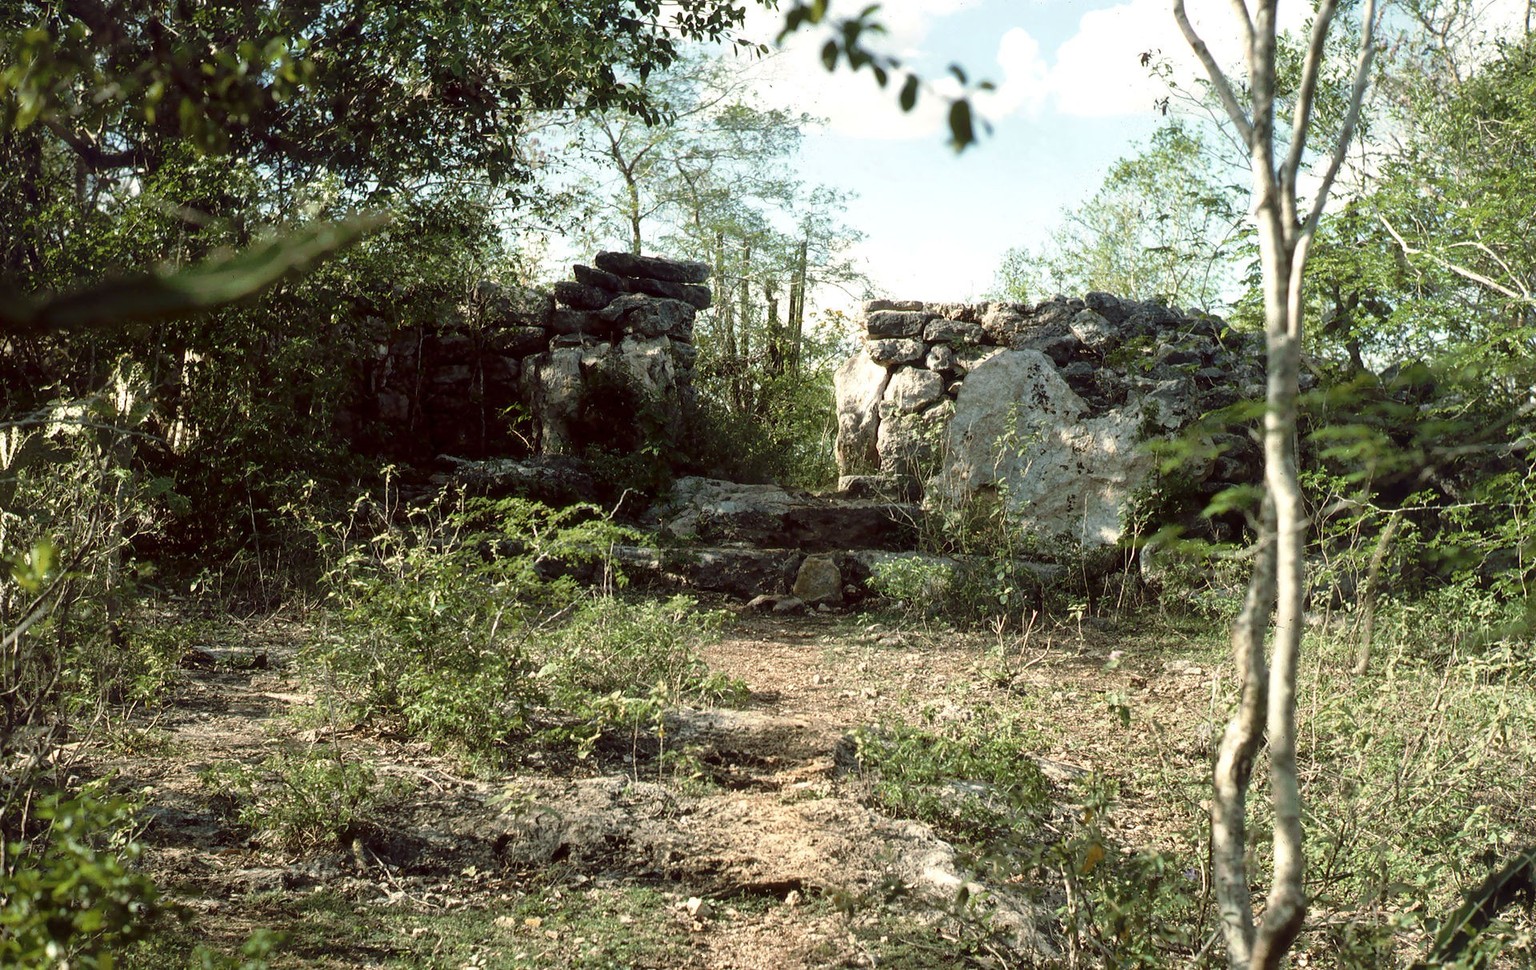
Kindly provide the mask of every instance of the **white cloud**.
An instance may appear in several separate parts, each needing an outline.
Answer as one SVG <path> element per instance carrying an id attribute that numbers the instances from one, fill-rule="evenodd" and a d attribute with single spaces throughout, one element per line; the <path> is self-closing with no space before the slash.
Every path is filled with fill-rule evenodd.
<path id="1" fill-rule="evenodd" d="M 855 73 L 844 66 L 833 72 L 825 71 L 820 52 L 830 35 L 826 28 L 804 29 L 790 36 L 775 54 L 747 68 L 756 76 L 755 92 L 768 104 L 807 112 L 826 120 L 829 132 L 856 138 L 894 140 L 929 138 L 944 130 L 947 104 L 942 95 L 953 95 L 959 89 L 952 77 L 937 78 L 930 82 L 913 111 L 902 113 L 895 104 L 902 78 L 897 74 L 882 89 L 868 69 Z M 934 20 L 955 12 L 977 0 L 900 0 L 882 4 L 878 17 L 887 32 L 870 42 L 876 49 L 910 60 L 919 55 Z M 771 44 L 782 24 L 782 14 L 750 7 L 744 36 Z"/>
<path id="2" fill-rule="evenodd" d="M 1142 61 L 1144 53 L 1171 66 L 1175 82 L 1186 89 L 1205 74 L 1173 18 L 1168 0 L 1132 0 L 1124 4 L 1083 14 L 1076 34 L 1060 45 L 1050 75 L 1053 105 L 1060 113 L 1084 118 L 1147 113 L 1157 99 L 1167 94 L 1167 84 L 1152 75 Z M 1188 5 L 1191 21 L 1219 64 L 1229 68 L 1241 60 L 1241 50 L 1230 4 L 1219 0 L 1195 0 Z M 1281 6 L 1281 30 L 1302 27 L 1310 7 L 1300 3 Z"/>
<path id="3" fill-rule="evenodd" d="M 980 114 L 995 122 L 1017 114 L 1037 118 L 1045 109 L 1069 117 L 1095 118 L 1146 115 L 1168 88 L 1141 63 L 1144 52 L 1172 65 L 1176 81 L 1187 88 L 1204 74 L 1172 17 L 1168 0 L 1131 0 L 1081 14 L 1074 32 L 1053 52 L 1046 52 L 1027 25 L 1040 23 L 1042 0 L 1036 0 L 1017 14 L 1018 24 L 1003 31 L 996 48 L 995 67 L 972 65 L 975 74 L 999 79 L 997 89 L 974 98 Z M 900 113 L 894 105 L 899 76 L 882 90 L 869 72 L 825 71 L 819 53 L 829 34 L 823 29 L 804 29 L 789 37 L 781 51 L 750 69 L 758 79 L 757 90 L 768 104 L 806 111 L 826 119 L 831 133 L 858 138 L 892 140 L 931 138 L 943 134 L 948 102 L 960 89 L 948 75 L 931 76 L 914 112 Z M 934 26 L 940 19 L 976 7 L 998 8 L 998 0 L 885 0 L 877 16 L 888 32 L 871 43 L 910 62 L 922 56 Z M 1191 19 L 1222 65 L 1237 63 L 1240 53 L 1229 0 L 1188 0 Z M 782 25 L 782 13 L 751 6 L 744 36 L 771 44 Z M 1282 4 L 1282 29 L 1302 26 L 1309 4 Z M 1485 0 L 1491 6 L 1514 7 L 1516 0 Z"/>
<path id="4" fill-rule="evenodd" d="M 1013 27 L 1005 33 L 999 43 L 997 58 L 1002 78 L 994 92 L 983 92 L 976 97 L 977 106 L 987 118 L 995 120 L 1020 112 L 1030 115 L 1036 114 L 1044 104 L 1050 92 L 1050 70 L 1043 57 L 1038 41 L 1022 27 Z"/>

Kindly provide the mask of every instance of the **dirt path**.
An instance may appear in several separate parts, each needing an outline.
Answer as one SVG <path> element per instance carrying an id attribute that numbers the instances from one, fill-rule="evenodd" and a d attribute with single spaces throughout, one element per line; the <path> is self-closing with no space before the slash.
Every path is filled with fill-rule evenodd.
<path id="1" fill-rule="evenodd" d="M 927 825 L 884 817 L 865 805 L 857 778 L 846 774 L 838 742 L 853 728 L 885 718 L 959 717 L 1009 700 L 1057 720 L 1040 731 L 1043 759 L 1061 782 L 1112 757 L 1091 740 L 1114 715 L 1080 702 L 1115 686 L 1149 694 L 1145 678 L 1126 669 L 1104 670 L 1109 640 L 1066 633 L 1005 642 L 901 630 L 839 617 L 743 617 L 704 655 L 711 667 L 745 681 L 753 695 L 742 709 L 683 713 L 669 723 L 666 744 L 679 759 L 635 758 L 559 773 L 477 778 L 419 745 L 375 734 L 331 729 L 285 659 L 305 630 L 273 623 L 246 630 L 233 642 L 198 653 L 174 705 L 128 732 L 89 767 L 144 800 L 147 868 L 191 914 L 187 933 L 231 950 L 256 927 L 284 930 L 290 939 L 272 959 L 276 966 L 820 968 L 846 966 L 1013 966 L 1032 948 L 1048 954 L 1046 902 L 990 885 L 985 907 L 958 914 L 949 904 L 971 877 Z M 344 845 L 285 852 L 268 847 L 231 815 L 232 802 L 211 770 L 237 763 L 250 764 L 307 751 L 371 766 L 387 796 Z M 1186 707 L 1210 687 L 1187 676 Z M 1159 679 L 1177 689 L 1180 674 Z"/>

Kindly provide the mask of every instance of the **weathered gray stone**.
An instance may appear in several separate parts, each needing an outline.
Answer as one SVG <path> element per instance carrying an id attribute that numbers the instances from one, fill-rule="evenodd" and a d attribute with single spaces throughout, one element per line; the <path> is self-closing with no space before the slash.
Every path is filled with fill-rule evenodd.
<path id="1" fill-rule="evenodd" d="M 592 287 L 606 290 L 618 295 L 629 292 L 627 279 L 616 274 L 607 272 L 580 264 L 575 264 L 572 269 L 576 282 Z"/>
<path id="2" fill-rule="evenodd" d="M 614 301 L 598 313 L 599 318 L 616 326 L 622 333 L 632 333 L 643 337 L 674 336 L 684 340 L 691 340 L 696 311 L 691 305 L 680 301 L 655 298 L 639 294 L 629 294 Z"/>
<path id="3" fill-rule="evenodd" d="M 592 311 L 565 309 L 554 310 L 549 319 L 549 331 L 556 334 L 578 334 L 601 335 L 611 334 L 614 330 L 613 322 Z"/>
<path id="4" fill-rule="evenodd" d="M 707 286 L 696 284 L 686 284 L 663 280 L 643 279 L 627 280 L 629 291 L 684 302 L 699 310 L 709 309 L 712 302 L 712 292 Z"/>
<path id="5" fill-rule="evenodd" d="M 688 261 L 677 261 L 668 259 L 617 252 L 600 252 L 593 261 L 598 269 L 632 279 L 647 279 L 689 284 L 699 284 L 708 280 L 711 270 L 707 263 Z"/>
<path id="6" fill-rule="evenodd" d="M 936 318 L 925 325 L 923 339 L 929 343 L 973 344 L 982 342 L 985 336 L 983 329 L 978 323 L 944 318 Z"/>
<path id="7" fill-rule="evenodd" d="M 913 367 L 903 367 L 893 373 L 882 398 L 882 416 L 886 413 L 910 414 L 928 408 L 943 398 L 945 384 L 941 376 L 930 371 Z"/>
<path id="8" fill-rule="evenodd" d="M 514 327 L 494 332 L 487 337 L 488 347 L 494 352 L 515 358 L 523 358 L 543 351 L 547 347 L 548 339 L 547 331 L 541 327 Z"/>
<path id="9" fill-rule="evenodd" d="M 1018 527 L 1039 541 L 1062 543 L 1062 553 L 1115 544 L 1123 533 L 1129 501 L 1156 464 L 1140 447 L 1142 414 L 1138 406 L 1093 417 L 1046 357 L 1034 351 L 1008 351 L 972 370 L 955 402 L 954 418 L 947 430 L 944 470 L 935 483 L 949 503 L 959 507 L 986 495 L 1000 496 Z"/>
<path id="10" fill-rule="evenodd" d="M 1023 304 L 994 302 L 985 305 L 979 321 L 987 342 L 1002 346 L 1007 346 L 1014 342 L 1022 332 L 1032 324 L 1029 308 Z"/>
<path id="11" fill-rule="evenodd" d="M 925 345 L 921 340 L 910 338 L 891 338 L 893 339 L 871 340 L 866 345 L 867 352 L 873 361 L 887 367 L 916 362 L 924 358 Z"/>
<path id="12" fill-rule="evenodd" d="M 792 595 L 811 607 L 822 605 L 840 605 L 843 600 L 843 580 L 841 572 L 833 558 L 825 555 L 810 555 L 802 562 L 791 590 Z"/>
<path id="13" fill-rule="evenodd" d="M 574 452 L 574 445 L 569 432 L 569 425 L 576 415 L 585 385 L 584 371 L 594 366 L 600 358 L 600 353 L 581 347 L 557 347 L 527 360 L 524 366 L 524 379 L 539 426 L 541 452 L 550 455 L 564 455 Z"/>
<path id="14" fill-rule="evenodd" d="M 882 311 L 921 311 L 925 309 L 925 305 L 922 301 L 906 300 L 875 299 L 866 301 L 864 305 L 864 311 L 866 315 Z"/>
<path id="15" fill-rule="evenodd" d="M 655 512 L 662 534 L 674 539 L 719 544 L 748 543 L 760 548 L 782 548 L 806 551 L 841 550 L 851 548 L 901 548 L 914 540 L 915 507 L 888 501 L 820 497 L 768 485 L 749 485 L 689 476 L 675 482 L 670 496 Z"/>
<path id="16" fill-rule="evenodd" d="M 1032 327 L 1020 332 L 1009 347 L 1014 350 L 1034 350 L 1044 354 L 1060 367 L 1066 365 L 1084 349 L 1083 344 L 1066 324 L 1059 321 L 1040 326 Z"/>
<path id="17" fill-rule="evenodd" d="M 1090 350 L 1101 355 L 1112 349 L 1122 341 L 1122 330 L 1110 323 L 1107 319 L 1091 309 L 1083 309 L 1071 318 L 1068 325 L 1073 335 Z"/>
<path id="18" fill-rule="evenodd" d="M 954 351 L 948 344 L 937 344 L 929 349 L 924 360 L 924 365 L 928 370 L 947 375 L 953 373 L 957 368 L 956 356 Z"/>
<path id="19" fill-rule="evenodd" d="M 617 346 L 617 355 L 613 360 L 613 365 L 639 388 L 649 395 L 663 397 L 668 396 L 677 384 L 676 360 L 672 352 L 672 342 L 666 337 L 644 338 L 629 334 Z"/>
<path id="20" fill-rule="evenodd" d="M 600 290 L 607 294 L 609 301 L 625 293 L 639 293 L 686 302 L 698 309 L 707 309 L 711 305 L 712 293 L 707 286 L 660 279 L 631 278 L 578 264 L 573 267 L 577 282 Z"/>
<path id="21" fill-rule="evenodd" d="M 928 314 L 918 311 L 880 310 L 868 314 L 866 318 L 866 330 L 871 338 L 903 338 L 920 336 L 929 318 Z"/>
<path id="22" fill-rule="evenodd" d="M 957 369 L 962 373 L 967 373 L 991 358 L 1002 352 L 1002 348 L 992 347 L 969 346 L 955 349 L 955 360 Z"/>
<path id="23" fill-rule="evenodd" d="M 559 281 L 552 288 L 553 297 L 563 306 L 579 310 L 593 311 L 603 309 L 613 298 L 609 291 L 572 281 Z"/>
<path id="24" fill-rule="evenodd" d="M 954 402 L 945 400 L 925 411 L 914 413 L 897 412 L 884 417 L 878 426 L 877 441 L 881 473 L 896 477 L 905 482 L 921 482 L 929 478 L 939 465 L 946 430 L 954 414 Z"/>
<path id="25" fill-rule="evenodd" d="M 850 356 L 835 372 L 834 385 L 837 419 L 835 451 L 839 469 L 848 474 L 873 471 L 879 468 L 879 458 L 876 446 L 876 435 L 879 422 L 878 406 L 883 397 L 889 375 L 886 368 L 874 362 L 862 351 Z"/>
<path id="26" fill-rule="evenodd" d="M 925 309 L 939 317 L 957 322 L 978 323 L 978 307 L 973 304 L 951 303 L 931 303 L 926 305 Z"/>
<path id="27" fill-rule="evenodd" d="M 865 474 L 841 475 L 838 481 L 837 490 L 840 495 L 856 499 L 882 499 L 896 501 L 905 499 L 902 483 L 890 476 Z"/>
<path id="28" fill-rule="evenodd" d="M 497 328 L 528 326 L 543 326 L 554 307 L 553 295 L 517 285 L 503 285 L 488 281 L 483 281 L 475 287 L 474 303 L 479 309 L 479 317 L 488 327 Z"/>
<path id="29" fill-rule="evenodd" d="M 1097 313 L 1112 324 L 1118 324 L 1124 321 L 1130 312 L 1126 304 L 1116 296 L 1101 292 L 1090 292 L 1083 297 L 1087 308 Z"/>

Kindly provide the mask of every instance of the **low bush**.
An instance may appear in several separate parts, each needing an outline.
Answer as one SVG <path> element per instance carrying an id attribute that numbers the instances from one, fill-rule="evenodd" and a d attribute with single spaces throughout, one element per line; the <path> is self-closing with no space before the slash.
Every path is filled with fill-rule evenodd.
<path id="1" fill-rule="evenodd" d="M 466 501 L 444 498 L 432 506 L 406 513 L 399 524 L 373 518 L 371 535 L 355 527 L 322 533 L 336 554 L 326 578 L 329 606 L 322 639 L 305 655 L 335 708 L 351 719 L 382 721 L 476 761 L 502 762 L 551 745 L 588 755 L 606 732 L 660 731 L 664 712 L 682 703 L 722 703 L 745 692 L 740 684 L 710 673 L 697 649 L 718 633 L 720 615 L 701 610 L 692 599 L 632 600 L 616 594 L 626 584 L 611 555 L 614 545 L 639 539 L 589 505 L 556 510 L 526 500 Z M 380 510 L 359 508 L 365 521 Z"/>
<path id="2" fill-rule="evenodd" d="M 234 808 L 239 823 L 251 829 L 263 841 L 280 848 L 300 850 L 348 844 L 362 834 L 384 795 L 371 765 L 346 760 L 337 752 L 310 751 L 302 755 L 276 754 L 254 767 L 237 763 L 213 766 L 202 773 L 201 780 L 208 789 Z"/>
<path id="3" fill-rule="evenodd" d="M 116 951 L 157 931 L 161 914 L 159 895 L 151 880 L 132 867 L 141 849 L 131 830 L 133 806 L 119 799 L 101 798 L 89 791 L 70 797 L 46 794 L 32 814 L 40 828 L 25 844 L 11 844 L 0 877 L 0 965 L 20 970 L 68 967 L 111 969 Z"/>

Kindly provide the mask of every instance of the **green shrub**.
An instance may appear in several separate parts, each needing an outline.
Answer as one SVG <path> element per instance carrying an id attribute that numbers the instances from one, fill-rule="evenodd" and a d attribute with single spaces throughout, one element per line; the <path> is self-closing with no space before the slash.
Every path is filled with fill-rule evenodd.
<path id="1" fill-rule="evenodd" d="M 578 607 L 580 588 L 569 572 L 583 567 L 608 586 L 622 582 L 608 556 L 614 544 L 634 537 L 589 505 L 556 510 L 525 500 L 457 500 L 445 497 L 429 507 L 406 511 L 403 523 L 392 523 L 379 505 L 361 503 L 356 522 L 315 530 L 333 563 L 324 577 L 329 605 L 321 637 L 304 656 L 336 699 L 358 719 L 402 720 L 405 729 L 438 745 L 478 756 L 504 755 L 528 730 L 532 710 L 543 703 L 543 689 L 531 677 L 537 668 L 532 647 L 550 620 Z"/>
<path id="2" fill-rule="evenodd" d="M 912 555 L 897 557 L 874 563 L 872 567 L 870 585 L 877 593 L 901 606 L 908 614 L 936 610 L 955 581 L 955 568 L 952 562 L 928 556 Z"/>
<path id="3" fill-rule="evenodd" d="M 161 912 L 158 893 L 150 879 L 132 868 L 141 848 L 128 829 L 134 811 L 126 802 L 85 793 L 69 799 L 56 794 L 44 795 L 34 814 L 46 828 L 28 843 L 14 843 L 8 847 L 7 862 L 0 872 L 0 965 L 18 968 L 53 968 L 57 967 L 112 968 L 116 950 L 155 931 Z"/>
<path id="4" fill-rule="evenodd" d="M 969 720 L 931 730 L 912 727 L 900 721 L 887 721 L 858 729 L 853 736 L 859 764 L 871 783 L 871 797 L 880 808 L 893 814 L 929 822 L 946 835 L 961 838 L 984 849 L 1000 849 L 1007 843 L 1031 838 L 1052 804 L 1049 784 L 1023 747 L 1028 739 L 1011 720 L 995 723 L 980 714 Z"/>
<path id="5" fill-rule="evenodd" d="M 698 654 L 698 648 L 717 635 L 724 613 L 701 611 L 693 599 L 680 596 L 664 601 L 628 601 L 612 597 L 596 597 L 588 601 L 540 645 L 546 662 L 537 677 L 550 696 L 551 712 L 565 724 L 545 733 L 545 739 L 575 743 L 578 754 L 585 757 L 601 739 L 615 732 L 627 732 L 634 743 L 642 731 L 655 736 L 662 746 L 658 756 L 665 756 L 665 715 L 680 704 L 732 704 L 744 698 L 748 688 L 741 682 L 710 671 Z"/>
<path id="6" fill-rule="evenodd" d="M 302 756 L 276 754 L 254 767 L 237 763 L 215 766 L 201 775 L 204 786 L 235 805 L 239 822 L 256 832 L 263 841 L 287 849 L 307 849 L 332 845 L 346 845 L 363 832 L 382 797 L 375 772 L 370 765 L 346 761 L 339 756 L 312 751 Z"/>
<path id="7" fill-rule="evenodd" d="M 523 500 L 453 502 L 445 498 L 435 506 L 406 513 L 404 524 L 375 523 L 371 534 L 353 525 L 319 533 L 335 559 L 326 579 L 332 607 L 321 639 L 306 655 L 337 706 L 354 718 L 384 720 L 432 743 L 478 760 L 503 761 L 538 746 L 571 747 L 583 755 L 614 730 L 661 733 L 664 713 L 682 703 L 725 703 L 746 691 L 740 683 L 712 674 L 698 656 L 698 646 L 717 635 L 722 614 L 701 611 L 692 599 L 630 601 L 611 593 L 625 582 L 610 558 L 613 545 L 639 538 L 586 505 L 557 510 Z M 584 591 L 572 574 L 582 571 L 598 588 Z"/>

